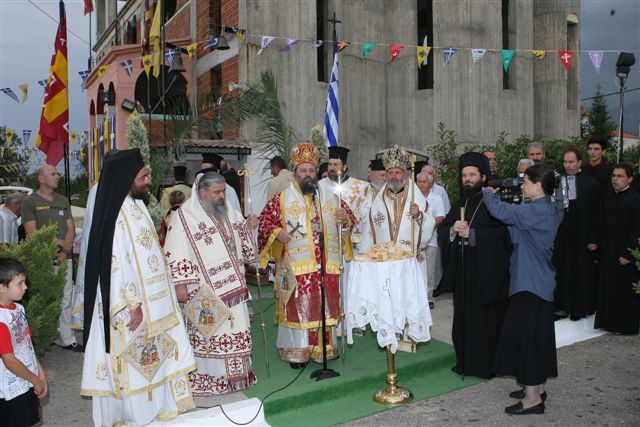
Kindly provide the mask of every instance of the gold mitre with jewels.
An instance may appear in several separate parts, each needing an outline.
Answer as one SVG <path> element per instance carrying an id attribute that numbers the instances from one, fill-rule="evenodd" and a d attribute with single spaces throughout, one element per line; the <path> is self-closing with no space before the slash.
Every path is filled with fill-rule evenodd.
<path id="1" fill-rule="evenodd" d="M 383 154 L 382 159 L 384 166 L 385 170 L 388 170 L 392 168 L 399 168 L 405 170 L 409 169 L 411 160 L 411 155 L 405 148 L 395 145 L 394 147 L 386 150 Z"/>
<path id="2" fill-rule="evenodd" d="M 307 142 L 302 142 L 293 147 L 290 154 L 291 161 L 294 167 L 298 166 L 299 164 L 306 163 L 311 163 L 316 166 L 320 158 L 320 153 L 317 147 L 313 143 Z"/>

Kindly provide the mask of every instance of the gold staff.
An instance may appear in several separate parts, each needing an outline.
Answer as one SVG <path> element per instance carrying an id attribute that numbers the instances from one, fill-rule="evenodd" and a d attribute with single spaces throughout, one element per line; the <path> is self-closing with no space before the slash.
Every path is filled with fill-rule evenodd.
<path id="1" fill-rule="evenodd" d="M 270 377 L 270 367 L 269 363 L 267 342 L 263 309 L 263 300 L 261 292 L 260 268 L 258 256 L 257 252 L 258 248 L 257 239 L 257 233 L 252 232 L 253 241 L 256 258 L 255 259 L 256 279 L 258 291 L 259 313 L 259 319 L 264 351 L 265 364 L 267 377 Z M 245 169 L 237 171 L 237 175 L 248 177 L 255 173 L 257 171 L 248 169 L 248 165 L 245 163 Z M 249 209 L 249 214 L 253 213 L 251 198 L 250 182 L 246 184 Z"/>
<path id="2" fill-rule="evenodd" d="M 415 171 L 415 166 L 416 156 L 415 154 L 410 157 L 411 170 L 411 174 L 409 178 L 409 182 L 411 190 L 411 205 L 415 204 L 414 203 L 414 190 L 413 179 Z M 412 256 L 415 256 L 414 239 L 414 223 L 415 221 L 413 217 L 411 217 L 411 250 Z"/>

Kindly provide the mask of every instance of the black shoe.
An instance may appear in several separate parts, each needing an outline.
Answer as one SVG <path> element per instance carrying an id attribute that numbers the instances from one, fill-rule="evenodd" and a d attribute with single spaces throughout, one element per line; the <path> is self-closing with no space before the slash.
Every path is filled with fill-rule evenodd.
<path id="1" fill-rule="evenodd" d="M 523 387 L 522 389 L 514 391 L 510 393 L 509 392 L 509 397 L 516 399 L 523 399 L 525 396 L 525 390 Z M 547 395 L 546 391 L 540 394 L 542 401 L 546 401 L 547 397 Z"/>
<path id="2" fill-rule="evenodd" d="M 70 350 L 74 352 L 84 352 L 83 346 L 76 344 L 70 344 L 72 345 L 62 346 L 60 347 L 65 350 Z"/>
<path id="3" fill-rule="evenodd" d="M 505 408 L 505 413 L 510 414 L 517 415 L 536 414 L 540 414 L 544 413 L 545 407 L 544 401 L 534 406 L 525 409 L 522 404 L 522 402 L 519 402 L 516 404 Z"/>
<path id="4" fill-rule="evenodd" d="M 294 362 L 290 362 L 290 367 L 293 369 L 299 369 L 303 368 L 307 366 L 309 362 L 298 363 Z"/>
<path id="5" fill-rule="evenodd" d="M 430 309 L 434 309 L 435 305 L 436 304 L 432 301 L 429 301 L 429 307 Z"/>

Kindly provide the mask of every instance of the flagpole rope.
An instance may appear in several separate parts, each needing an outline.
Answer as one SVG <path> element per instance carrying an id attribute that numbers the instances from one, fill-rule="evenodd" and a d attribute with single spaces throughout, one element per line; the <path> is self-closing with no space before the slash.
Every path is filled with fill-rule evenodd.
<path id="1" fill-rule="evenodd" d="M 38 6 L 31 0 L 27 0 L 27 1 L 47 16 L 53 21 L 57 24 L 59 24 L 59 20 L 52 16 L 47 12 Z M 67 32 L 73 35 L 81 41 L 91 47 L 89 42 L 88 42 L 72 31 L 67 27 Z"/>

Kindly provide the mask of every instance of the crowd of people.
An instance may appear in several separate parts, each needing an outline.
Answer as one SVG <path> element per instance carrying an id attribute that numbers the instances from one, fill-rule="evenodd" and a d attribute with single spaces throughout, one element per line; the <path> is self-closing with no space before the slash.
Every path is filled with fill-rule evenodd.
<path id="1" fill-rule="evenodd" d="M 341 318 L 341 274 L 348 272 L 354 256 L 368 252 L 374 245 L 390 242 L 416 256 L 428 298 L 427 311 L 434 308 L 439 294 L 453 292 L 452 337 L 457 360 L 452 370 L 460 375 L 486 378 L 510 374 L 522 387 L 509 395 L 520 401 L 504 409 L 509 414 L 544 413 L 546 379 L 557 375 L 554 321 L 567 316 L 574 321 L 595 313 L 595 327 L 620 334 L 637 334 L 640 322 L 640 298 L 631 287 L 640 277 L 630 250 L 637 247 L 640 236 L 640 193 L 634 191 L 633 167 L 624 163 L 612 165 L 603 160 L 607 140 L 592 137 L 587 146 L 589 162 L 583 166 L 579 149 L 563 153 L 564 172 L 546 167 L 544 145 L 533 143 L 513 174 L 522 178 L 522 204 L 505 203 L 487 183 L 496 179 L 497 158 L 492 151 L 462 154 L 459 163 L 460 198 L 452 203 L 427 159 L 412 166 L 411 153 L 397 145 L 370 162 L 367 181 L 350 176 L 347 147 L 329 147 L 329 160 L 321 171 L 319 149 L 307 141 L 292 147 L 290 172 L 281 156 L 270 159 L 271 180 L 267 183 L 267 204 L 259 215 L 242 213 L 236 188 L 238 175 L 219 155 L 207 154 L 192 186 L 187 185 L 185 165 L 175 167 L 176 184 L 161 191 L 162 225 L 157 231 L 146 207 L 151 182 L 139 150 L 114 150 L 104 161 L 99 181 L 90 191 L 75 286 L 71 275 L 75 228 L 68 200 L 55 192 L 60 178 L 54 167 L 46 165 L 37 170 L 38 190 L 27 197 L 12 193 L 0 210 L 0 243 L 12 247 L 18 240 L 19 218 L 27 236 L 51 222 L 57 225 L 58 252 L 53 269 L 67 264 L 57 344 L 66 349 L 85 352 L 81 394 L 93 398 L 93 419 L 97 426 L 128 422 L 142 425 L 175 416 L 194 407 L 193 397 L 209 397 L 253 387 L 257 380 L 252 365 L 252 342 L 245 265 L 274 266 L 278 356 L 294 369 L 339 356 L 336 339 Z M 38 401 L 47 393 L 46 376 L 35 356 L 21 299 L 26 289 L 24 267 L 15 261 L 0 257 L 0 337 L 1 369 L 0 407 L 25 426 L 38 419 Z M 563 209 L 553 199 L 559 173 L 575 177 L 574 195 Z M 77 343 L 72 327 L 82 325 L 83 345 Z"/>

